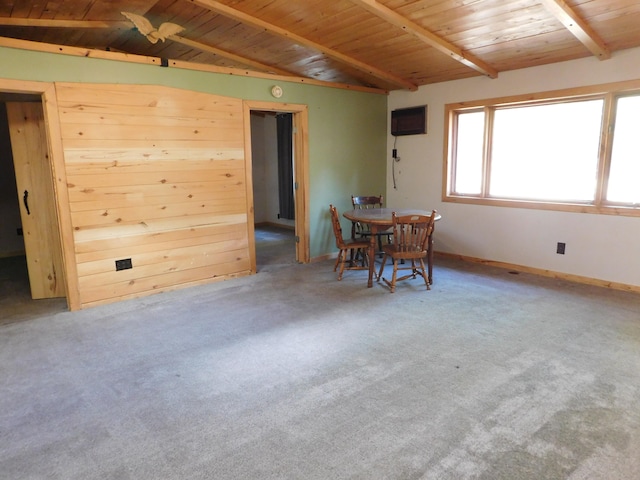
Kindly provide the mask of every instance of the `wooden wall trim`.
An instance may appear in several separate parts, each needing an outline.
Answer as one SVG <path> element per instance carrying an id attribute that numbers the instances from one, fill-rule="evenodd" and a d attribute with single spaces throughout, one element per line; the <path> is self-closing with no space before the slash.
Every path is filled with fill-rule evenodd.
<path id="1" fill-rule="evenodd" d="M 151 65 L 156 65 L 162 68 L 163 58 L 98 50 L 94 49 L 74 47 L 2 37 L 0 37 L 0 47 L 3 47 L 82 57 L 104 59 L 132 63 Z M 267 79 L 334 88 L 362 92 L 387 95 L 389 91 L 376 88 L 317 80 L 312 78 L 280 75 L 241 69 L 174 60 L 168 60 L 168 67 L 228 75 Z"/>
<path id="2" fill-rule="evenodd" d="M 22 94 L 32 94 L 41 95 L 51 87 L 53 86 L 53 82 L 44 82 L 8 79 L 0 78 L 0 91 L 4 92 Z"/>
<path id="3" fill-rule="evenodd" d="M 75 257 L 75 247 L 69 205 L 67 182 L 61 133 L 60 122 L 55 85 L 50 85 L 43 94 L 43 105 L 49 145 L 53 179 L 54 179 L 54 193 L 57 211 L 63 262 L 65 270 L 64 274 L 66 285 L 67 301 L 70 311 L 81 309 L 77 268 Z"/>
<path id="4" fill-rule="evenodd" d="M 636 293 L 640 293 L 640 286 L 626 284 L 576 275 L 544 269 L 525 266 L 503 262 L 495 261 L 468 256 L 441 252 L 435 252 L 436 256 L 445 257 L 461 260 L 473 263 L 477 263 L 489 266 L 542 276 L 564 280 L 575 283 L 595 286 Z"/>
<path id="5" fill-rule="evenodd" d="M 248 214 L 247 225 L 249 246 L 250 262 L 250 269 L 251 273 L 257 273 L 257 268 L 255 233 L 255 216 L 253 188 L 253 170 L 251 130 L 251 118 L 250 111 L 247 107 L 246 102 L 243 102 L 243 122 L 244 136 L 246 191 L 246 210 Z"/>
<path id="6" fill-rule="evenodd" d="M 310 205 L 309 201 L 310 189 L 309 166 L 309 128 L 308 109 L 305 105 L 304 108 L 296 112 L 294 119 L 294 127 L 297 132 L 296 152 L 295 150 L 296 161 L 295 166 L 298 173 L 296 177 L 300 184 L 298 190 L 300 193 L 296 197 L 296 216 L 303 219 L 303 224 L 300 229 L 298 247 L 298 260 L 307 264 L 310 260 Z"/>

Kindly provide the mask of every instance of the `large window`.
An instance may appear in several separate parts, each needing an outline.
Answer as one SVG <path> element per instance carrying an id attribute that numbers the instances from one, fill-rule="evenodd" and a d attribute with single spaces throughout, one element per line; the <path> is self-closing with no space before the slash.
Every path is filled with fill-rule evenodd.
<path id="1" fill-rule="evenodd" d="M 552 96 L 537 95 L 535 100 L 514 98 L 447 106 L 449 129 L 447 137 L 447 171 L 445 200 L 573 210 L 640 214 L 640 126 L 640 91 L 605 91 L 558 96 L 557 92 Z"/>
<path id="2" fill-rule="evenodd" d="M 607 200 L 612 202 L 627 203 L 636 205 L 640 204 L 640 94 L 637 95 L 617 98 L 616 105 L 611 160 L 611 165 L 608 179 Z"/>

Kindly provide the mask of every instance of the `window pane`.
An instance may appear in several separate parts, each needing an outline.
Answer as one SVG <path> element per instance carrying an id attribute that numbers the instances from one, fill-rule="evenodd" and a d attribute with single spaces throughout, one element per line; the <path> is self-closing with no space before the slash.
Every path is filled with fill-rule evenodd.
<path id="1" fill-rule="evenodd" d="M 453 189 L 455 193 L 461 194 L 476 195 L 481 193 L 482 182 L 483 148 L 484 126 L 484 111 L 461 113 L 457 115 L 456 159 L 456 165 Z"/>
<path id="2" fill-rule="evenodd" d="M 638 126 L 640 122 L 640 96 L 618 98 L 617 104 L 610 173 L 607 192 L 607 200 L 614 202 L 629 203 L 640 203 L 640 190 L 638 186 L 640 182 L 640 135 L 638 135 Z"/>
<path id="3" fill-rule="evenodd" d="M 558 201 L 589 201 L 595 199 L 600 133 L 602 119 L 603 99 L 500 109 L 495 111 L 492 148 L 490 184 L 490 196 L 506 198 Z"/>

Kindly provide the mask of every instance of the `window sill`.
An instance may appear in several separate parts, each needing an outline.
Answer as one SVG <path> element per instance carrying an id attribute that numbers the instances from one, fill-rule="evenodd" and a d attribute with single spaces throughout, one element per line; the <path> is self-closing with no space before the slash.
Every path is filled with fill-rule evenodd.
<path id="1" fill-rule="evenodd" d="M 520 208 L 578 213 L 635 217 L 640 217 L 640 207 L 610 206 L 574 203 L 548 202 L 486 198 L 463 196 L 446 195 L 442 197 L 443 202 L 500 207 L 515 208 Z"/>

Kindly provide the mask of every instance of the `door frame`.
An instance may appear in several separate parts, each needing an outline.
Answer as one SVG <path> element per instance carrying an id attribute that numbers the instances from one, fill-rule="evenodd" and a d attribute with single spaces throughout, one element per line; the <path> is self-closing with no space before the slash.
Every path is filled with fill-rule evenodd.
<path id="1" fill-rule="evenodd" d="M 243 100 L 244 115 L 245 159 L 247 194 L 248 229 L 251 260 L 251 272 L 256 273 L 255 224 L 253 190 L 251 136 L 250 114 L 252 110 L 291 113 L 293 118 L 294 168 L 294 180 L 296 187 L 294 191 L 295 209 L 296 260 L 300 263 L 310 263 L 309 232 L 309 156 L 308 133 L 308 106 L 301 104 L 278 103 L 262 101 L 253 101 Z"/>
<path id="2" fill-rule="evenodd" d="M 49 150 L 42 101 L 38 96 L 17 95 L 5 102 L 18 196 L 23 192 L 22 205 L 18 202 L 23 232 L 24 248 L 27 260 L 28 273 L 32 299 L 38 299 L 66 297 L 59 231 L 57 214 L 54 200 L 53 181 L 49 160 Z M 31 201 L 26 200 L 30 192 L 34 194 Z"/>
<path id="3" fill-rule="evenodd" d="M 64 158 L 61 138 L 55 84 L 48 82 L 41 82 L 4 79 L 0 78 L 0 93 L 15 94 L 40 95 L 44 114 L 45 132 L 47 140 L 48 161 L 51 175 L 53 179 L 53 199 L 57 215 L 58 233 L 60 239 L 63 274 L 67 305 L 70 310 L 76 310 L 80 308 L 80 302 L 79 291 L 77 287 L 77 274 L 75 262 L 67 261 L 75 252 L 73 240 L 70 213 L 68 209 L 68 198 L 66 174 L 64 166 Z"/>

